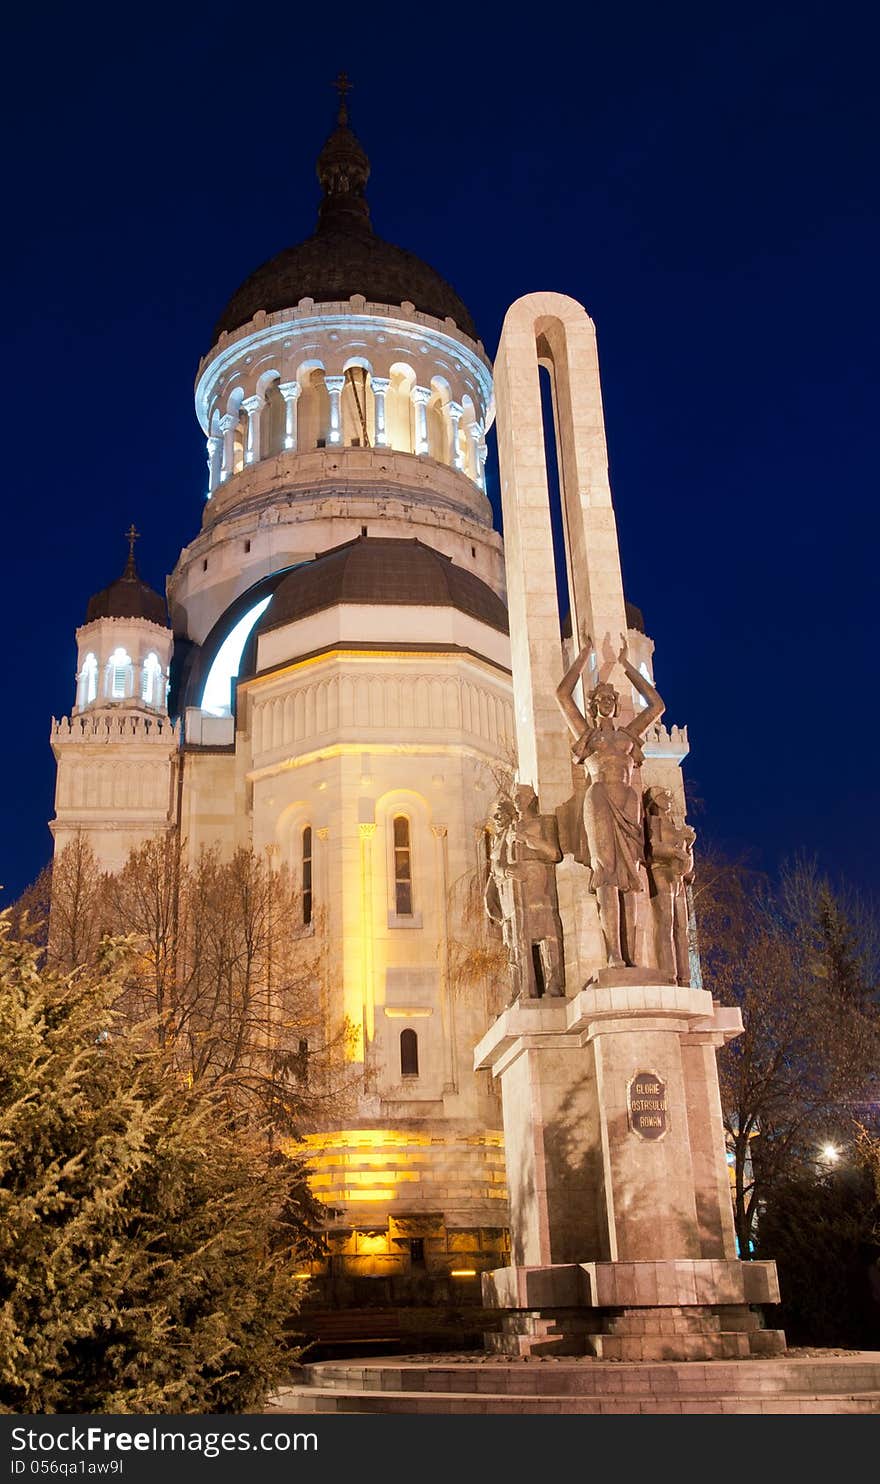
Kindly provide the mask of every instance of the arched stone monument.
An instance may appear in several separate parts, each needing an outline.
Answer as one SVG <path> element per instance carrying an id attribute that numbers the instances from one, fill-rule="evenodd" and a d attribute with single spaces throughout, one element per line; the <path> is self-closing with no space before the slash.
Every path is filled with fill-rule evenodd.
<path id="1" fill-rule="evenodd" d="M 557 819 L 561 858 L 554 867 L 564 994 L 539 994 L 521 971 L 519 992 L 475 1048 L 475 1067 L 490 1069 L 501 1081 L 513 1265 L 483 1276 L 484 1303 L 503 1310 L 501 1331 L 486 1343 L 508 1353 L 587 1353 L 617 1359 L 704 1359 L 781 1353 L 783 1334 L 763 1328 L 757 1306 L 779 1301 L 774 1263 L 739 1261 L 736 1249 L 716 1062 L 716 1049 L 742 1030 L 739 1010 L 721 1008 L 692 978 L 683 960 L 688 861 L 673 853 L 693 843 L 693 832 L 671 817 L 685 815 L 680 760 L 686 751 L 685 732 L 659 726 L 663 705 L 650 674 L 651 643 L 627 618 L 609 481 L 594 326 L 581 305 L 559 294 L 537 293 L 516 301 L 506 316 L 494 370 L 515 705 L 518 785 L 528 789 L 533 814 Z M 567 653 L 560 633 L 539 369 L 548 368 L 552 387 L 572 640 Z M 527 960 L 526 901 L 510 917 L 520 966 Z"/>

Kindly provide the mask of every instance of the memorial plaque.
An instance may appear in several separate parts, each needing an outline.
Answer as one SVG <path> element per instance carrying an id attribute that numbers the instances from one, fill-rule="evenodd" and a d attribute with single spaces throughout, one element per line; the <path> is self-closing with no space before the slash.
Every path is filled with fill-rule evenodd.
<path id="1" fill-rule="evenodd" d="M 656 1073 L 648 1071 L 638 1071 L 630 1082 L 628 1096 L 629 1121 L 631 1130 L 642 1138 L 655 1140 L 660 1138 L 668 1131 L 668 1108 L 665 1082 Z"/>

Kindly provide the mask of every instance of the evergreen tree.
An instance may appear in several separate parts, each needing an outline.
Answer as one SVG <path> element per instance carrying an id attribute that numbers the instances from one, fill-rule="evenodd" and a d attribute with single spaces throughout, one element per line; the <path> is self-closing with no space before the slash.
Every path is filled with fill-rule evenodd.
<path id="1" fill-rule="evenodd" d="M 130 947 L 121 941 L 106 943 L 97 966 L 67 973 L 41 965 L 37 947 L 9 939 L 8 924 L 0 919 L 0 1410 L 19 1413 L 206 1413 L 254 1411 L 283 1378 L 291 1360 L 289 1321 L 297 1310 L 302 1288 L 295 1276 L 316 1211 L 300 1166 L 232 1122 L 222 1089 L 187 1084 L 153 1037 L 127 1025 L 115 1008 L 129 967 Z"/>

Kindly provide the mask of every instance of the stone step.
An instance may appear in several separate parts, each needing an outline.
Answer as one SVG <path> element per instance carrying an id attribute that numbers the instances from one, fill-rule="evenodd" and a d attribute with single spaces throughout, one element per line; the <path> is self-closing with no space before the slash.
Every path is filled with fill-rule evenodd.
<path id="1" fill-rule="evenodd" d="M 582 1358 L 499 1359 L 482 1356 L 386 1357 L 318 1362 L 303 1366 L 291 1379 L 294 1390 L 313 1389 L 323 1392 L 463 1395 L 595 1397 L 603 1399 L 673 1397 L 738 1397 L 857 1396 L 880 1395 L 880 1352 L 858 1352 L 848 1355 L 737 1360 L 622 1362 Z"/>
<path id="2" fill-rule="evenodd" d="M 488 1415 L 496 1414 L 539 1415 L 728 1414 L 777 1415 L 790 1414 L 831 1415 L 880 1415 L 880 1393 L 710 1396 L 672 1395 L 639 1396 L 539 1395 L 455 1392 L 362 1391 L 305 1386 L 286 1389 L 266 1411 L 275 1414 L 376 1414 L 421 1415 L 453 1414 Z"/>

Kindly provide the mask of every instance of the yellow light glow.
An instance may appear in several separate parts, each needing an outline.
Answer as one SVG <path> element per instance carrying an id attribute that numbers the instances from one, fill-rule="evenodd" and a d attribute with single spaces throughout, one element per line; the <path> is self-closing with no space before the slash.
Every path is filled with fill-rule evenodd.
<path id="1" fill-rule="evenodd" d="M 357 1129 L 348 1128 L 325 1133 L 317 1133 L 307 1134 L 301 1144 L 314 1148 L 331 1148 L 342 1149 L 348 1146 L 382 1147 L 386 1146 L 429 1145 L 432 1141 L 431 1134 L 404 1133 L 397 1130 Z M 457 1142 L 453 1140 L 435 1139 L 434 1142 Z"/>
<path id="2" fill-rule="evenodd" d="M 472 1268 L 465 1269 L 461 1269 L 451 1270 L 450 1276 L 454 1278 L 461 1277 L 469 1277 L 476 1276 L 476 1270 Z"/>
<path id="3" fill-rule="evenodd" d="M 433 1013 L 432 1008 L 405 1009 L 384 1007 L 384 1013 L 387 1018 L 402 1018 L 406 1019 L 430 1017 Z"/>
<path id="4" fill-rule="evenodd" d="M 304 1272 L 298 1272 L 293 1275 L 294 1279 L 302 1281 L 309 1280 L 312 1276 L 311 1272 L 306 1271 Z"/>
<path id="5" fill-rule="evenodd" d="M 375 999 L 373 954 L 374 950 L 373 917 L 372 848 L 372 837 L 376 826 L 363 824 L 359 827 L 361 854 L 361 1000 L 360 1015 L 353 1018 L 360 1024 L 367 1044 L 375 1038 L 375 1018 L 374 1005 Z M 357 1060 L 363 1060 L 364 1052 L 362 1048 Z"/>
<path id="6" fill-rule="evenodd" d="M 393 1189 L 385 1189 L 363 1190 L 355 1190 L 347 1189 L 342 1192 L 342 1199 L 349 1203 L 371 1201 L 375 1202 L 394 1200 L 396 1193 Z"/>
<path id="7" fill-rule="evenodd" d="M 387 1233 L 376 1234 L 358 1233 L 358 1252 L 367 1255 L 388 1254 L 388 1240 Z"/>
<path id="8" fill-rule="evenodd" d="M 252 783 L 290 771 L 305 768 L 316 762 L 321 762 L 362 753 L 362 743 L 339 743 L 322 747 L 257 768 L 246 770 L 245 779 Z M 438 750 L 437 743 L 392 743 L 388 744 L 370 743 L 371 751 L 375 756 L 390 757 L 406 756 L 411 757 L 435 756 Z M 443 743 L 445 752 L 451 756 L 472 758 L 480 762 L 484 761 L 485 755 L 470 743 Z"/>

